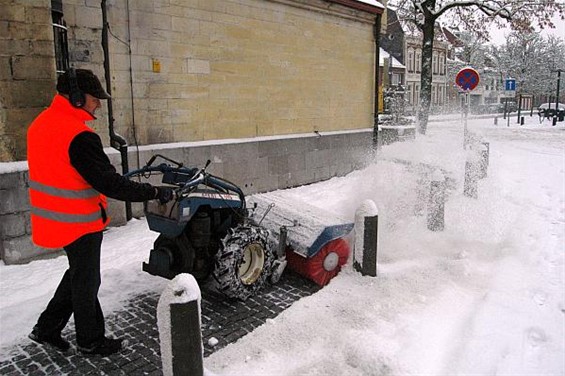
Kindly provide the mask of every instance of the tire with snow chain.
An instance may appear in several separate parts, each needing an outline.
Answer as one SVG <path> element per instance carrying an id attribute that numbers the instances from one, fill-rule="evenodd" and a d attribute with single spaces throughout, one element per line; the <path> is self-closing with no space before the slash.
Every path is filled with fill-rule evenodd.
<path id="1" fill-rule="evenodd" d="M 222 241 L 220 249 L 216 255 L 215 264 L 213 275 L 217 283 L 218 290 L 228 297 L 245 300 L 251 296 L 264 285 L 272 270 L 272 265 L 275 258 L 274 252 L 269 248 L 267 243 L 268 233 L 265 229 L 254 226 L 238 226 L 230 231 Z"/>

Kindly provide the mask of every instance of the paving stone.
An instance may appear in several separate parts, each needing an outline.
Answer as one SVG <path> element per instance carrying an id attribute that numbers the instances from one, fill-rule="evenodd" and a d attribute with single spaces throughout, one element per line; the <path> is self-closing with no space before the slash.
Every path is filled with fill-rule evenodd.
<path id="1" fill-rule="evenodd" d="M 156 310 L 159 298 L 159 293 L 148 292 L 135 297 L 126 304 L 123 310 L 106 319 L 108 336 L 126 338 L 130 342 L 122 352 L 106 357 L 94 356 L 86 357 L 75 350 L 74 328 L 71 324 L 62 334 L 74 345 L 72 350 L 62 353 L 55 349 L 39 345 L 31 341 L 27 341 L 10 349 L 11 358 L 0 363 L 0 374 L 8 376 L 37 375 L 144 375 L 157 376 L 162 375 L 159 338 L 156 316 Z M 204 347 L 204 356 L 206 357 L 249 333 L 286 309 L 296 301 L 319 290 L 318 286 L 289 271 L 285 273 L 277 285 L 267 286 L 257 295 L 244 302 L 232 300 L 228 300 L 216 292 L 205 287 L 202 288 L 201 311 L 202 336 Z M 218 344 L 212 347 L 206 344 L 211 337 L 218 339 Z"/>
<path id="2" fill-rule="evenodd" d="M 0 374 L 5 375 L 7 375 L 17 371 L 16 367 L 12 364 L 3 365 L 5 364 L 3 363 L 9 363 L 7 362 L 2 362 L 2 364 L 0 364 Z"/>

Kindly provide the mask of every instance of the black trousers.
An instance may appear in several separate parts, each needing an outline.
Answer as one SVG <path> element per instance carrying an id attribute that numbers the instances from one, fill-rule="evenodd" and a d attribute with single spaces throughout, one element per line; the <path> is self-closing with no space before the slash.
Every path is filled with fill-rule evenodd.
<path id="1" fill-rule="evenodd" d="M 77 345 L 87 347 L 104 337 L 105 331 L 104 317 L 98 299 L 98 292 L 101 281 L 100 274 L 100 258 L 101 246 L 103 235 L 101 231 L 83 236 L 64 248 L 69 260 L 69 268 L 65 273 L 46 309 L 40 316 L 36 325 L 39 331 L 47 335 L 60 333 L 68 322 L 72 314 L 74 315 Z"/>

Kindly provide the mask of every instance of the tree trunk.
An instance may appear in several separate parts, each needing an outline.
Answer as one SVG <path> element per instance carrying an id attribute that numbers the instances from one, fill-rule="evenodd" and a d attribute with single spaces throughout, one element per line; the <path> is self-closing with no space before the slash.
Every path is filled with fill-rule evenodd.
<path id="1" fill-rule="evenodd" d="M 426 134 L 429 113 L 431 101 L 432 75 L 432 61 L 433 53 L 434 31 L 435 18 L 431 17 L 426 17 L 425 22 L 422 29 L 423 33 L 422 60 L 421 79 L 420 104 L 418 114 L 418 130 L 420 134 Z"/>

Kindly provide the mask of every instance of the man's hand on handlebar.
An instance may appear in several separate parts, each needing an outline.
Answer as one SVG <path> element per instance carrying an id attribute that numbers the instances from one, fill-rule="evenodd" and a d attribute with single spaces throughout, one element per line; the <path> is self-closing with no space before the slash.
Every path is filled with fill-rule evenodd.
<path id="1" fill-rule="evenodd" d="M 155 199 L 159 200 L 159 203 L 163 205 L 170 201 L 174 200 L 177 198 L 177 194 L 176 190 L 170 187 L 160 186 L 159 187 L 155 187 L 156 191 Z"/>

